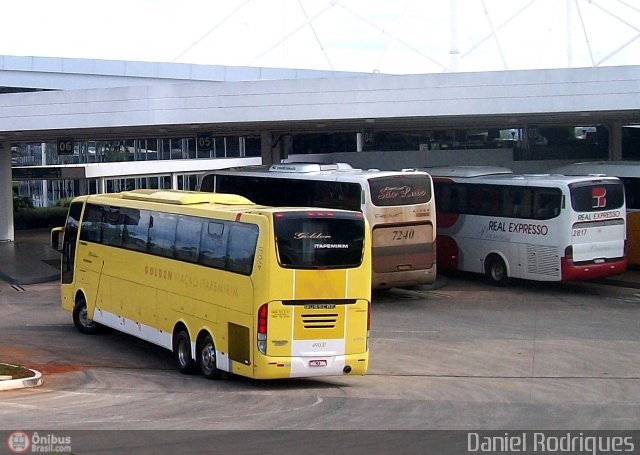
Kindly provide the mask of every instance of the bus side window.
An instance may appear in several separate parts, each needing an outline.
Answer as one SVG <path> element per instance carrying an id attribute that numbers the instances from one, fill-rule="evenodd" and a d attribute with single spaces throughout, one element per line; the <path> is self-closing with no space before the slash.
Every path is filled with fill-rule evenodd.
<path id="1" fill-rule="evenodd" d="M 527 200 L 527 190 L 522 188 L 512 187 L 505 187 L 504 201 L 503 208 L 504 216 L 516 218 L 527 218 L 530 214 L 530 205 Z"/>
<path id="2" fill-rule="evenodd" d="M 121 247 L 122 245 L 123 222 L 119 207 L 109 207 L 104 210 L 106 217 L 101 225 L 101 229 L 102 243 L 110 246 Z"/>
<path id="3" fill-rule="evenodd" d="M 549 219 L 558 216 L 560 212 L 561 198 L 561 194 L 559 193 L 542 190 L 537 190 L 535 197 L 535 218 L 542 220 Z"/>
<path id="4" fill-rule="evenodd" d="M 197 262 L 199 257 L 200 244 L 201 234 L 203 223 L 200 219 L 193 217 L 181 217 L 178 221 L 178 225 L 176 237 L 175 252 L 176 259 L 192 262 Z"/>
<path id="5" fill-rule="evenodd" d="M 136 251 L 145 251 L 147 247 L 150 212 L 143 210 L 128 208 L 121 208 L 124 223 L 122 247 Z"/>
<path id="6" fill-rule="evenodd" d="M 80 240 L 97 243 L 101 243 L 101 227 L 103 212 L 101 207 L 91 204 L 87 204 L 83 218 L 80 234 Z"/>
<path id="7" fill-rule="evenodd" d="M 227 250 L 229 262 L 227 267 L 229 271 L 240 273 L 247 275 L 251 274 L 258 236 L 258 227 L 255 225 L 245 225 L 236 223 L 231 225 Z"/>
<path id="8" fill-rule="evenodd" d="M 177 222 L 177 216 L 170 214 L 156 212 L 152 212 L 150 219 L 148 253 L 171 258 L 174 256 L 174 250 Z"/>
<path id="9" fill-rule="evenodd" d="M 454 206 L 458 208 L 456 213 L 468 213 L 468 194 L 470 186 L 462 184 L 463 185 L 456 185 L 456 193 L 454 193 L 456 199 L 452 199 Z"/>
<path id="10" fill-rule="evenodd" d="M 467 208 L 466 205 L 466 201 L 462 194 L 463 192 L 463 186 L 455 183 L 437 183 L 434 189 L 435 191 L 436 206 L 437 210 L 443 213 L 465 213 Z"/>
<path id="11" fill-rule="evenodd" d="M 221 222 L 208 221 L 203 228 L 201 238 L 199 260 L 200 264 L 211 267 L 220 269 L 224 269 L 226 260 L 226 226 Z"/>
<path id="12" fill-rule="evenodd" d="M 481 187 L 476 185 L 470 185 L 468 195 L 468 214 L 481 215 L 482 213 L 482 194 Z"/>

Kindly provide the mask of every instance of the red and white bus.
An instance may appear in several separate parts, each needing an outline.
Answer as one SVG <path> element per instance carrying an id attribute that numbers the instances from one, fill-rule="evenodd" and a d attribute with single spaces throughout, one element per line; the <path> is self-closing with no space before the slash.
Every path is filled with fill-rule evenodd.
<path id="1" fill-rule="evenodd" d="M 626 219 L 624 188 L 620 180 L 613 177 L 542 175 L 520 175 L 491 169 L 442 167 L 427 169 L 433 179 L 436 198 L 438 267 L 485 274 L 494 285 L 505 285 L 509 278 L 549 281 L 587 280 L 620 274 L 627 269 L 625 229 Z"/>
<path id="2" fill-rule="evenodd" d="M 625 200 L 627 212 L 627 217 L 626 221 L 627 229 L 627 257 L 629 268 L 640 268 L 640 161 L 597 161 L 595 162 L 583 162 L 567 165 L 551 170 L 550 173 L 557 173 L 567 175 L 605 175 L 618 177 L 623 182 L 625 189 Z"/>

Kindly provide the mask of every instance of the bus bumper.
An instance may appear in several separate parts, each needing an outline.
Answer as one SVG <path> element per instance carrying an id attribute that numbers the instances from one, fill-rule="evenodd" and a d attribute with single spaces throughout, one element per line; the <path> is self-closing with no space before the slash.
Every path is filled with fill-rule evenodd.
<path id="1" fill-rule="evenodd" d="M 294 378 L 347 375 L 364 375 L 368 367 L 368 352 L 358 354 L 338 356 L 296 357 L 278 357 L 260 356 L 254 366 L 254 378 L 261 379 Z"/>
<path id="2" fill-rule="evenodd" d="M 576 264 L 563 257 L 561 260 L 561 273 L 562 281 L 581 281 L 604 278 L 621 274 L 625 272 L 627 268 L 627 259 L 626 257 L 600 263 Z"/>

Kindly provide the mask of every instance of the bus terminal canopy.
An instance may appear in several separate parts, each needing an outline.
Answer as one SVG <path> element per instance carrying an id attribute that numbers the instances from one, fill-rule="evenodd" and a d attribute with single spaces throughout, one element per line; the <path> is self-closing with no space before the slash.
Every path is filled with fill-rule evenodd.
<path id="1" fill-rule="evenodd" d="M 525 127 L 562 124 L 575 125 L 605 125 L 611 132 L 610 159 L 621 159 L 621 125 L 640 125 L 640 113 L 637 102 L 640 97 L 640 66 L 603 67 L 464 73 L 393 75 L 254 68 L 208 67 L 172 64 L 0 56 L 0 87 L 6 87 L 0 99 L 0 182 L 6 182 L 0 190 L 0 240 L 13 240 L 11 179 L 81 179 L 188 173 L 244 164 L 274 163 L 282 160 L 282 136 L 300 133 L 363 133 L 379 131 L 419 131 L 430 129 Z M 47 169 L 16 169 L 12 178 L 10 151 L 13 144 L 38 144 L 66 138 L 76 141 L 196 137 L 200 134 L 223 135 L 250 135 L 259 137 L 261 157 L 214 160 L 185 160 L 103 163 L 57 166 Z"/>
<path id="2" fill-rule="evenodd" d="M 129 137 L 174 137 L 206 131 L 216 134 L 289 134 L 299 132 L 360 132 L 364 130 L 386 130 L 535 124 L 539 125 L 566 122 L 575 124 L 619 122 L 629 124 L 640 124 L 637 100 L 640 96 L 640 66 L 626 66 L 520 71 L 402 75 L 320 74 L 315 78 L 293 79 L 214 81 L 175 79 L 171 82 L 165 79 L 150 85 L 137 85 L 79 90 L 57 90 L 6 94 L 0 97 L 0 142 L 35 142 L 54 141 L 64 135 L 79 140 L 90 140 Z M 0 86 L 5 72 L 0 69 Z M 120 85 L 129 80 L 119 80 Z"/>

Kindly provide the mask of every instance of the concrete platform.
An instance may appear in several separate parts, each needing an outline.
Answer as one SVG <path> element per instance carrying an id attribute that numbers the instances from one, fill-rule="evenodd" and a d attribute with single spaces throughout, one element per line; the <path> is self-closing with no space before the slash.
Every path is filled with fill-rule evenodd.
<path id="1" fill-rule="evenodd" d="M 31 284 L 53 281 L 59 279 L 60 273 L 59 264 L 61 255 L 50 247 L 50 231 L 46 229 L 15 231 L 15 242 L 0 242 L 0 279 L 16 285 Z"/>

